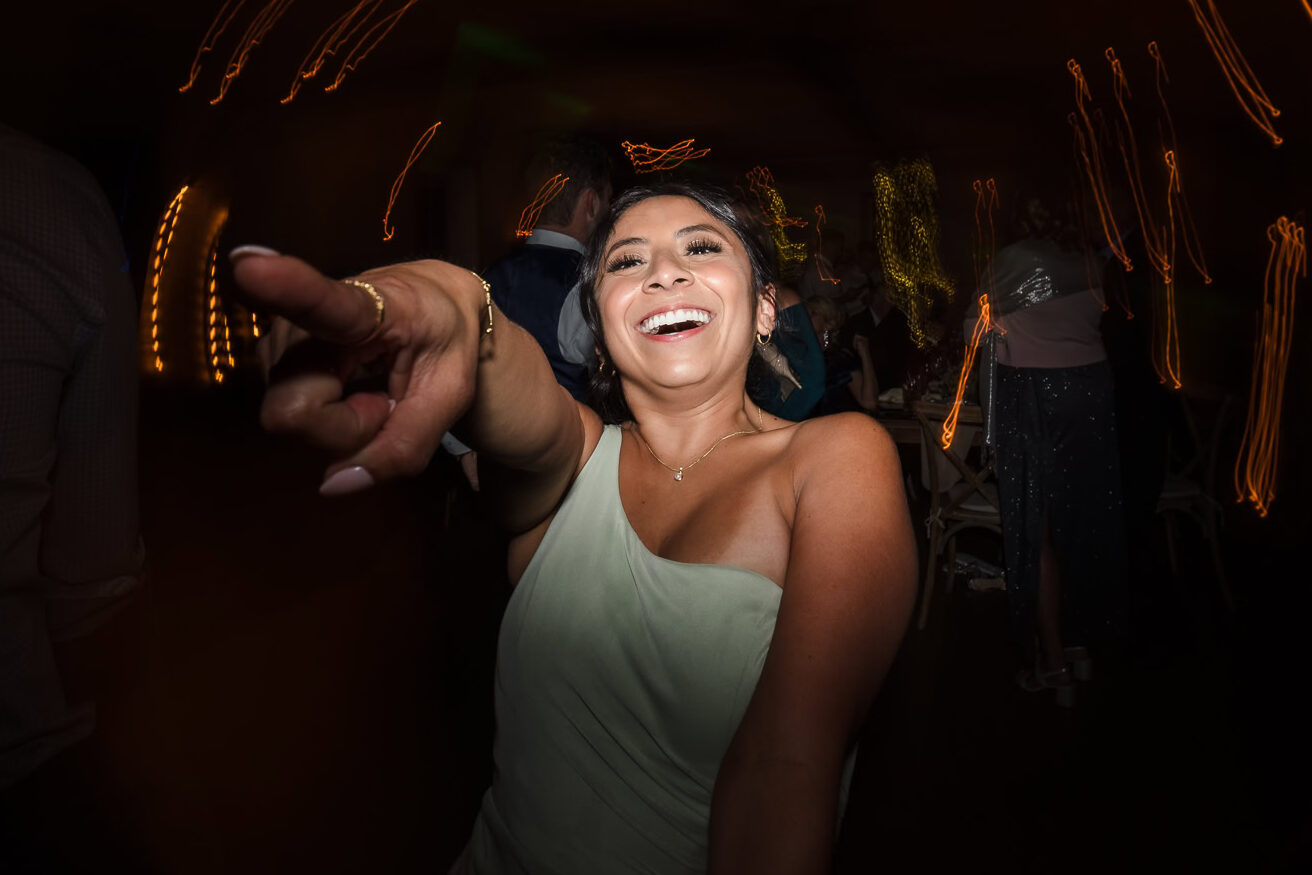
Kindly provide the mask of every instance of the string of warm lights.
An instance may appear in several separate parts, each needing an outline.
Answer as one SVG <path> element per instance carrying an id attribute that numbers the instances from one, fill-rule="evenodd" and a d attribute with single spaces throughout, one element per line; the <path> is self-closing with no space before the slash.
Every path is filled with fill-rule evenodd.
<path id="1" fill-rule="evenodd" d="M 231 22 L 233 18 L 244 4 L 245 0 L 224 0 L 223 4 L 208 28 L 198 48 L 189 71 L 188 80 L 179 88 L 179 92 L 185 93 L 193 86 L 200 72 L 202 56 L 212 51 L 219 38 Z"/>
<path id="2" fill-rule="evenodd" d="M 795 242 L 789 239 L 786 232 L 787 227 L 805 228 L 807 222 L 799 217 L 790 217 L 783 199 L 775 186 L 775 180 L 769 168 L 762 165 L 752 168 L 747 174 L 749 189 L 756 197 L 763 217 L 774 242 L 781 265 L 800 264 L 807 259 L 807 248 L 805 242 Z"/>
<path id="3" fill-rule="evenodd" d="M 515 233 L 516 237 L 529 237 L 538 221 L 541 212 L 563 189 L 570 178 L 557 173 L 545 182 L 539 189 L 531 202 L 522 209 Z"/>
<path id="4" fill-rule="evenodd" d="M 993 295 L 993 261 L 996 245 L 994 214 L 999 204 L 995 179 L 991 177 L 984 182 L 977 178 L 971 185 L 977 197 L 974 211 L 975 229 L 975 243 L 973 253 L 973 262 L 978 300 L 979 313 L 970 338 L 967 342 L 951 409 L 944 422 L 940 439 L 942 448 L 949 449 L 953 442 L 967 383 L 975 363 L 979 345 L 987 333 L 993 328 L 990 303 Z M 981 220 L 981 210 L 987 215 L 988 233 L 986 238 Z"/>
<path id="5" fill-rule="evenodd" d="M 1113 79 L 1113 92 L 1120 114 L 1115 124 L 1118 145 L 1149 262 L 1168 285 L 1172 282 L 1173 261 L 1167 256 L 1163 235 L 1165 230 L 1158 225 L 1151 211 L 1143 182 L 1138 146 L 1126 101 L 1131 95 L 1129 84 L 1122 65 L 1111 46 L 1104 53 L 1110 65 Z"/>
<path id="6" fill-rule="evenodd" d="M 906 315 L 911 337 L 918 347 L 924 348 L 931 342 L 925 330 L 929 317 L 932 295 L 938 291 L 950 300 L 956 288 L 942 267 L 939 256 L 939 225 L 934 200 L 937 193 L 937 182 L 931 163 L 923 158 L 891 166 L 879 165 L 873 177 L 878 241 L 889 297 Z"/>
<path id="7" fill-rule="evenodd" d="M 817 204 L 814 210 L 817 216 L 815 228 L 817 237 L 815 251 L 813 256 L 817 271 L 820 280 L 835 285 L 839 284 L 840 280 L 834 277 L 825 266 L 822 258 L 823 242 L 822 226 L 828 222 L 823 205 Z"/>
<path id="8" fill-rule="evenodd" d="M 231 350 L 231 344 L 227 316 L 218 292 L 217 277 L 217 264 L 220 238 L 226 219 L 226 210 L 217 223 L 209 249 L 205 289 L 206 307 L 206 337 L 211 376 L 215 382 L 222 383 L 225 378 L 224 368 L 232 369 L 235 365 Z"/>
<path id="9" fill-rule="evenodd" d="M 1164 145 L 1164 157 L 1171 176 L 1175 179 L 1174 186 L 1169 188 L 1168 207 L 1172 214 L 1171 225 L 1177 226 L 1190 261 L 1202 278 L 1205 284 L 1210 284 L 1212 279 L 1208 271 L 1198 234 L 1181 180 L 1178 164 L 1179 149 L 1173 120 L 1165 94 L 1164 85 L 1169 79 L 1158 44 L 1154 40 L 1146 46 L 1155 63 L 1155 84 L 1162 112 L 1161 120 L 1165 123 L 1161 132 Z"/>
<path id="10" fill-rule="evenodd" d="M 394 181 L 389 194 L 389 198 L 383 221 L 384 234 L 382 240 L 387 241 L 392 239 L 395 228 L 389 225 L 390 215 L 407 173 L 422 153 L 434 136 L 437 129 L 443 122 L 439 121 L 428 128 L 415 144 L 403 168 Z"/>
<path id="11" fill-rule="evenodd" d="M 1207 0 L 1207 10 L 1205 15 L 1197 0 L 1188 0 L 1195 18 L 1231 89 L 1245 114 L 1271 139 L 1274 146 L 1279 146 L 1283 141 L 1274 129 L 1273 120 L 1281 115 L 1269 98 L 1238 47 L 1216 8 L 1214 0 Z"/>
<path id="12" fill-rule="evenodd" d="M 335 55 L 340 48 L 357 33 L 383 0 L 361 0 L 333 22 L 320 36 L 300 64 L 293 79 L 289 92 L 280 102 L 286 104 L 293 100 L 304 83 L 316 76 L 329 56 Z"/>
<path id="13" fill-rule="evenodd" d="M 642 174 L 671 169 L 687 161 L 703 157 L 710 153 L 710 148 L 694 149 L 694 138 L 689 138 L 663 150 L 645 143 L 635 144 L 626 140 L 621 144 L 633 166 L 636 173 Z"/>
<path id="14" fill-rule="evenodd" d="M 1107 190 L 1106 175 L 1094 125 L 1085 104 L 1085 100 L 1091 100 L 1091 95 L 1080 65 L 1072 57 L 1066 66 L 1076 81 L 1076 113 L 1068 114 L 1067 119 L 1075 134 L 1076 150 L 1080 165 L 1084 171 L 1105 237 L 1112 252 L 1129 272 L 1133 268 L 1132 262 L 1123 246 L 1119 229 L 1116 224 Z"/>
<path id="15" fill-rule="evenodd" d="M 217 104 L 223 100 L 232 84 L 245 67 L 251 52 L 262 40 L 289 8 L 294 0 L 272 0 L 261 10 L 247 28 L 229 59 L 217 94 L 210 102 L 211 106 Z"/>
<path id="16" fill-rule="evenodd" d="M 150 334 L 156 372 L 164 371 L 164 362 L 161 355 L 159 333 L 160 284 L 179 214 L 189 186 L 184 185 L 173 198 L 165 211 L 158 228 L 152 248 L 152 257 L 148 277 L 148 286 L 150 298 Z"/>
<path id="17" fill-rule="evenodd" d="M 358 66 L 389 33 L 404 15 L 418 0 L 405 0 L 404 5 L 377 22 L 363 34 L 344 59 L 332 83 L 325 87 L 325 92 L 336 91 L 348 73 L 355 70 Z"/>
<path id="18" fill-rule="evenodd" d="M 1264 297 L 1256 341 L 1248 411 L 1234 474 L 1234 483 L 1238 501 L 1251 503 L 1261 517 L 1266 517 L 1275 495 L 1279 442 L 1279 430 L 1293 330 L 1296 282 L 1300 274 L 1307 277 L 1307 254 L 1304 228 L 1281 216 L 1266 232 L 1271 248 L 1264 277 Z"/>

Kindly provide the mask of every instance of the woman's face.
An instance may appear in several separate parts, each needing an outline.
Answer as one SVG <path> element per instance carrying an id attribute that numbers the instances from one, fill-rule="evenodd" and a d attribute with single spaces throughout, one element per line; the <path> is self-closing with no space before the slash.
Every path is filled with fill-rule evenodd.
<path id="1" fill-rule="evenodd" d="M 754 303 L 752 270 L 746 251 L 736 235 L 693 200 L 682 197 L 665 196 L 646 199 L 623 213 L 604 249 L 596 296 L 610 357 L 627 384 L 638 383 L 666 389 L 700 385 L 716 388 L 721 380 L 743 381 L 755 334 L 770 332 L 774 319 L 773 304 L 764 294 Z"/>

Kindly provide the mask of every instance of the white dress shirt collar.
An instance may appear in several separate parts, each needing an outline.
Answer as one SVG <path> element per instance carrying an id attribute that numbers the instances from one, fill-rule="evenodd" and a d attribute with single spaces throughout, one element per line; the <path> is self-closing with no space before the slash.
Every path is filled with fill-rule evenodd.
<path id="1" fill-rule="evenodd" d="M 535 228 L 525 243 L 573 250 L 581 254 L 585 252 L 585 246 L 574 238 L 566 234 L 541 228 Z"/>

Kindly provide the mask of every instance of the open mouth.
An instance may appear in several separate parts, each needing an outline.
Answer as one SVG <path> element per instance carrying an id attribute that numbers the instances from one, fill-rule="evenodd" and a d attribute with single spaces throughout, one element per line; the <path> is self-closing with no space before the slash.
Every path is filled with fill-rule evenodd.
<path id="1" fill-rule="evenodd" d="M 713 317 L 710 312 L 693 307 L 668 311 L 650 316 L 640 322 L 637 327 L 640 332 L 654 336 L 665 336 L 691 330 L 707 324 Z"/>

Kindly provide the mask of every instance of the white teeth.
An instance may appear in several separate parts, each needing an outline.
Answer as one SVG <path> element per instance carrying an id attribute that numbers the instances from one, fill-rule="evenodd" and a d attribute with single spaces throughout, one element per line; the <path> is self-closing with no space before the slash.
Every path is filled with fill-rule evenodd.
<path id="1" fill-rule="evenodd" d="M 711 320 L 711 314 L 707 311 L 699 309 L 679 309 L 662 313 L 649 317 L 641 322 L 638 327 L 639 331 L 648 334 L 655 334 L 662 327 L 673 324 L 685 322 L 696 322 L 700 324 L 705 324 Z"/>

